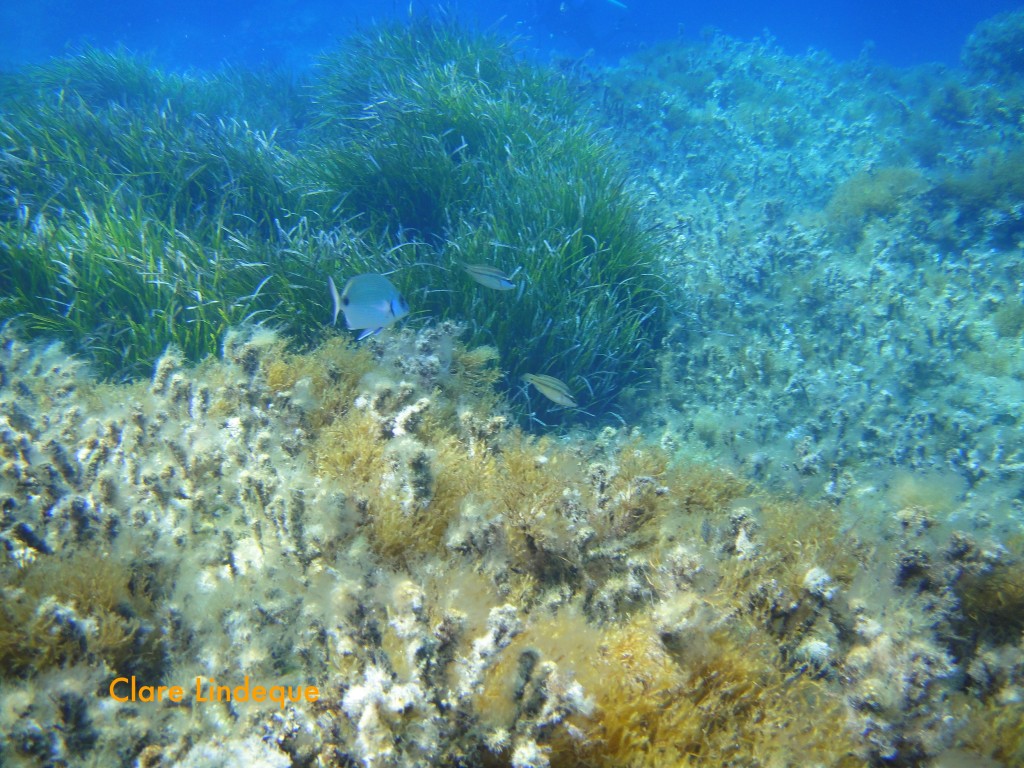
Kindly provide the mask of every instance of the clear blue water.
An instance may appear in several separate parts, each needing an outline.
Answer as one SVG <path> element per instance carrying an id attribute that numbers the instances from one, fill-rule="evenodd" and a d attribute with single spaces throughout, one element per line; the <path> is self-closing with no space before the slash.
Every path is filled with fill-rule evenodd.
<path id="1" fill-rule="evenodd" d="M 779 0 L 770 3 L 733 0 L 699 3 L 645 0 L 624 0 L 625 9 L 608 0 L 466 0 L 450 5 L 461 16 L 524 35 L 541 51 L 576 56 L 591 51 L 598 57 L 612 60 L 647 44 L 678 35 L 695 39 L 708 26 L 745 40 L 769 31 L 787 52 L 800 53 L 811 47 L 827 51 L 838 60 L 855 58 L 868 47 L 874 59 L 902 67 L 925 62 L 957 63 L 962 43 L 977 21 L 1021 6 L 1009 0 L 936 0 L 932 2 L 834 1 Z M 149 53 L 165 66 L 208 67 L 223 63 L 304 66 L 319 51 L 333 45 L 356 26 L 383 17 L 408 13 L 408 2 L 299 2 L 284 0 L 203 2 L 160 0 L 144 3 L 113 0 L 99 4 L 66 0 L 5 0 L 0 6 L 0 65 L 39 61 L 90 44 L 105 47 L 120 43 L 134 51 Z"/>

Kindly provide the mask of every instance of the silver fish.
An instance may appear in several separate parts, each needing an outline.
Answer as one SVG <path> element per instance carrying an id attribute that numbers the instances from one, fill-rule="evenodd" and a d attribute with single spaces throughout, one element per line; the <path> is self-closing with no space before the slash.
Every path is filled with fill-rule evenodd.
<path id="1" fill-rule="evenodd" d="M 331 277 L 328 280 L 333 303 L 333 315 L 332 324 L 336 324 L 338 313 L 344 313 L 347 329 L 364 331 L 356 338 L 360 340 L 378 332 L 396 322 L 409 313 L 409 306 L 397 288 L 384 275 L 374 274 L 360 274 L 349 279 L 340 295 Z"/>
<path id="2" fill-rule="evenodd" d="M 531 384 L 543 395 L 557 404 L 569 407 L 576 407 L 577 405 L 567 385 L 556 377 L 540 374 L 525 374 L 521 377 L 526 383 Z"/>
<path id="3" fill-rule="evenodd" d="M 512 278 L 498 268 L 489 265 L 479 264 L 462 264 L 461 266 L 473 280 L 485 287 L 495 290 L 504 291 L 513 289 L 517 286 L 512 280 Z"/>

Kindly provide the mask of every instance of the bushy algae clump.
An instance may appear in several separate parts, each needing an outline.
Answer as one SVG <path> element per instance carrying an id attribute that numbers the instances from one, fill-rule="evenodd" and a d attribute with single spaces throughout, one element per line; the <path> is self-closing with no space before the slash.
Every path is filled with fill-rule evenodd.
<path id="1" fill-rule="evenodd" d="M 961 61 L 972 78 L 977 81 L 995 81 L 1002 84 L 1016 83 L 1024 67 L 1024 55 L 1021 50 L 1024 39 L 1024 12 L 1015 10 L 996 15 L 979 23 L 965 42 L 961 54 Z"/>
<path id="2" fill-rule="evenodd" d="M 0 565 L 0 678 L 34 674 L 79 663 L 101 663 L 120 673 L 159 673 L 162 662 L 161 634 L 153 628 L 153 602 L 145 572 L 136 562 L 130 567 L 106 556 L 94 546 L 85 546 L 64 556 L 55 555 L 19 567 L 8 557 Z"/>

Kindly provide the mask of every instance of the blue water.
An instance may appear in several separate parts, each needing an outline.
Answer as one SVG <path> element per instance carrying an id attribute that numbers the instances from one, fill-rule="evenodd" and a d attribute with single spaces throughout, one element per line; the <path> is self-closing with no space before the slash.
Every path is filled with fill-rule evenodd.
<path id="1" fill-rule="evenodd" d="M 523 36 L 543 54 L 578 56 L 591 51 L 596 58 L 614 60 L 645 45 L 677 35 L 693 39 L 710 26 L 744 40 L 768 31 L 789 53 L 800 53 L 811 47 L 828 52 L 837 59 L 853 59 L 866 50 L 876 60 L 904 67 L 929 61 L 956 64 L 963 41 L 978 21 L 1021 5 L 1009 0 L 938 0 L 923 2 L 777 0 L 770 3 L 734 0 L 699 3 L 647 0 L 624 0 L 625 9 L 608 0 L 465 0 L 450 5 L 461 16 Z M 144 3 L 115 0 L 98 4 L 68 0 L 5 0 L 0 6 L 0 66 L 39 61 L 90 44 L 105 47 L 120 43 L 134 51 L 152 54 L 161 65 L 177 67 L 210 67 L 226 62 L 247 65 L 262 63 L 294 67 L 305 67 L 318 52 L 335 44 L 355 27 L 375 19 L 408 13 L 409 2 L 386 2 L 265 0 L 261 2 L 222 1 L 210 2 L 160 0 Z M 414 10 L 426 9 L 429 4 L 413 3 Z"/>

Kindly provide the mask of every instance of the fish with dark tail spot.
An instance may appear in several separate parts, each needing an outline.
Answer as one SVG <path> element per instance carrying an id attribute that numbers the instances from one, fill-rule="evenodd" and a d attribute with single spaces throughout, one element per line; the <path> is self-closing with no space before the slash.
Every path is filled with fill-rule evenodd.
<path id="1" fill-rule="evenodd" d="M 347 329 L 362 331 L 356 339 L 361 340 L 382 330 L 409 314 L 409 305 L 396 287 L 385 276 L 377 274 L 360 274 L 349 279 L 340 295 L 331 277 L 327 278 L 333 303 L 333 315 L 332 324 L 336 324 L 339 313 L 344 313 Z"/>

